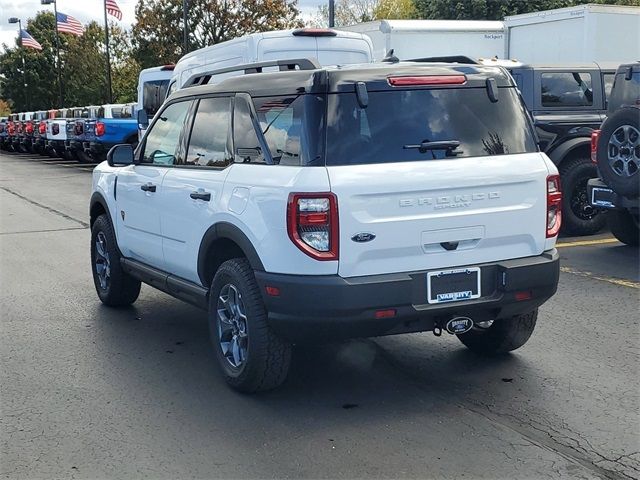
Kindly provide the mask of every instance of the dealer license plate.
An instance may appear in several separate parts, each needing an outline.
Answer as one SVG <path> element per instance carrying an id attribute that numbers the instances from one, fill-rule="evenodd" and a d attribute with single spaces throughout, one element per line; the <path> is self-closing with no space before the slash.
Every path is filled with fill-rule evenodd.
<path id="1" fill-rule="evenodd" d="M 429 272 L 427 275 L 427 295 L 428 303 L 433 304 L 470 300 L 481 297 L 481 275 L 479 267 L 466 268 Z"/>

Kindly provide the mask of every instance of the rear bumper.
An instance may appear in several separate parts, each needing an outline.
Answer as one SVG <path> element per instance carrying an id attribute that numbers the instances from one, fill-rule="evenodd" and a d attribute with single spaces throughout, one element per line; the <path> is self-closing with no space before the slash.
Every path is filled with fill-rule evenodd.
<path id="1" fill-rule="evenodd" d="M 640 205 L 640 199 L 636 198 L 632 199 L 618 194 L 604 183 L 600 178 L 593 178 L 588 181 L 587 188 L 587 192 L 590 204 L 595 207 L 609 209 L 625 209 L 637 211 Z"/>
<path id="2" fill-rule="evenodd" d="M 467 316 L 477 321 L 508 317 L 530 311 L 541 305 L 556 292 L 559 275 L 559 255 L 554 248 L 538 256 L 479 265 L 481 272 L 481 297 L 473 300 L 434 304 L 427 303 L 427 271 L 351 278 L 346 279 L 338 276 L 309 276 L 289 275 L 255 272 L 268 311 L 270 324 L 281 334 L 294 340 L 326 338 L 363 337 L 432 330 L 435 326 L 442 326 L 453 316 Z M 395 309 L 395 315 L 390 318 L 376 319 L 376 311 Z M 279 296 L 266 295 L 266 286 L 279 288 Z M 520 301 L 516 300 L 516 292 L 530 292 L 530 298 Z"/>

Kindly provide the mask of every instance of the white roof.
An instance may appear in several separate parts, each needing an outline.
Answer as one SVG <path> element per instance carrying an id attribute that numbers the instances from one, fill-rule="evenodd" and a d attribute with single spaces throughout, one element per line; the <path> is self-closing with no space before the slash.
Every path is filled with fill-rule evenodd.
<path id="1" fill-rule="evenodd" d="M 377 21 L 367 22 L 353 26 L 360 27 L 351 31 L 363 31 L 377 29 L 376 26 L 379 25 L 379 30 L 385 33 L 393 31 L 412 32 L 435 31 L 503 31 L 504 27 L 503 21 L 452 20 L 379 20 Z M 351 30 L 351 27 L 346 28 Z"/>
<path id="2" fill-rule="evenodd" d="M 559 20 L 566 18 L 572 18 L 581 17 L 588 14 L 593 13 L 622 14 L 640 15 L 640 7 L 632 6 L 625 6 L 598 4 L 586 4 L 576 6 L 540 11 L 505 17 L 505 23 L 509 25 L 521 25 Z"/>

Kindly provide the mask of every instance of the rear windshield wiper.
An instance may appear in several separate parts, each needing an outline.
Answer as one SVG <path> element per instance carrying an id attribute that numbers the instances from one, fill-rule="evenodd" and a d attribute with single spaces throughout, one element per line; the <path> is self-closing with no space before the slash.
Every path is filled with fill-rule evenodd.
<path id="1" fill-rule="evenodd" d="M 443 141 L 424 141 L 419 144 L 412 144 L 404 145 L 402 149 L 417 149 L 421 153 L 426 153 L 429 151 L 438 150 L 442 150 L 446 151 L 446 156 L 454 156 L 463 152 L 456 149 L 460 146 L 461 142 L 456 140 L 445 140 Z"/>

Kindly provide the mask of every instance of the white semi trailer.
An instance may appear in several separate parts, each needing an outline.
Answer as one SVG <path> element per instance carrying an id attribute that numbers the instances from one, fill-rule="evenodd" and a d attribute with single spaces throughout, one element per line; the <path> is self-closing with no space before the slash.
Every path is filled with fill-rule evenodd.
<path id="1" fill-rule="evenodd" d="M 504 21 L 505 31 L 505 57 L 530 64 L 551 63 L 607 62 L 624 63 L 640 60 L 640 7 L 586 4 L 578 6 L 544 11 L 506 17 Z"/>
<path id="2" fill-rule="evenodd" d="M 339 28 L 343 30 L 365 34 L 371 38 L 374 46 L 374 59 L 378 61 L 382 60 L 390 49 L 394 49 L 394 55 L 403 60 L 440 56 L 463 55 L 473 58 L 485 57 L 504 56 L 505 39 L 503 22 L 497 21 L 436 20 L 379 20 Z"/>

